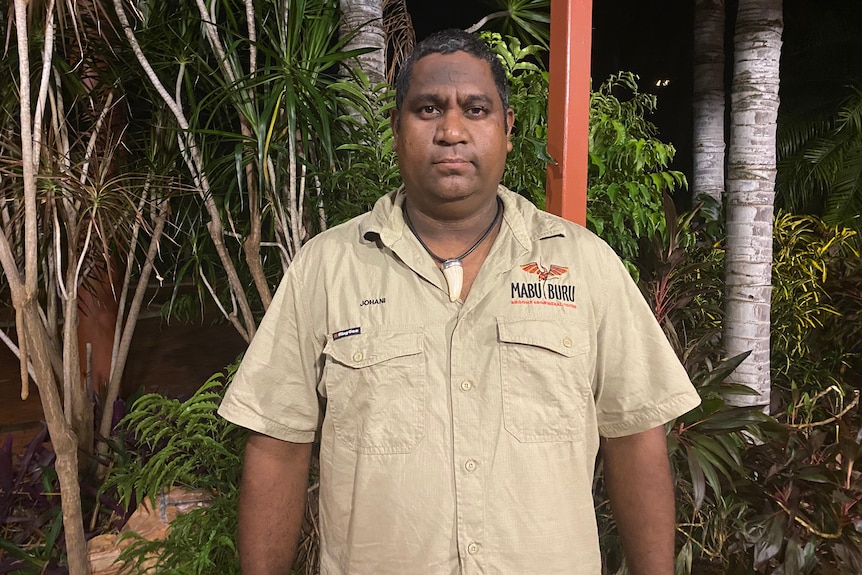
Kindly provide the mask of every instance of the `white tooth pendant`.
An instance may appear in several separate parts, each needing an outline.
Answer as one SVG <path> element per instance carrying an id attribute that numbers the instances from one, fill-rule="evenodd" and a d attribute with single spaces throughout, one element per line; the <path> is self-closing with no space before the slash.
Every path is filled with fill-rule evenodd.
<path id="1" fill-rule="evenodd" d="M 459 259 L 447 259 L 442 264 L 442 271 L 447 284 L 450 301 L 453 302 L 459 299 L 463 284 L 463 270 L 462 265 Z"/>

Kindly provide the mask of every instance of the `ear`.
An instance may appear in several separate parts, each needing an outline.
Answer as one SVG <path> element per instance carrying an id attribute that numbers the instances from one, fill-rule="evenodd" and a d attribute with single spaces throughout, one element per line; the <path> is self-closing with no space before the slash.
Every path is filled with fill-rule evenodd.
<path id="1" fill-rule="evenodd" d="M 509 108 L 506 113 L 506 128 L 507 148 L 507 152 L 511 152 L 513 150 L 513 146 L 511 140 L 511 135 L 515 119 L 514 109 Z"/>

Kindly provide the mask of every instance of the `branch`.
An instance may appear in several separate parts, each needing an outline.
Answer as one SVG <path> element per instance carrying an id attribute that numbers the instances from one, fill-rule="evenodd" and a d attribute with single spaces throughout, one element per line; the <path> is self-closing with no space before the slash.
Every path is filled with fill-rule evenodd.
<path id="1" fill-rule="evenodd" d="M 201 278 L 206 288 L 210 294 L 213 300 L 223 315 L 235 328 L 246 341 L 249 342 L 250 338 L 239 323 L 235 313 L 228 313 L 221 303 L 214 290 L 200 267 L 198 269 Z"/>
<path id="2" fill-rule="evenodd" d="M 6 333 L 2 330 L 0 330 L 0 339 L 20 361 L 21 357 L 18 347 Z M 31 362 L 28 362 L 27 369 L 30 377 L 35 383 L 36 377 L 35 372 Z M 29 397 L 29 393 L 25 394 L 22 388 L 21 400 L 25 400 Z"/>
<path id="3" fill-rule="evenodd" d="M 487 23 L 491 20 L 503 17 L 509 16 L 509 10 L 504 10 L 489 14 L 484 17 L 472 26 L 464 30 L 472 34 L 478 31 Z"/>
<path id="4" fill-rule="evenodd" d="M 113 100 L 114 96 L 113 91 L 110 91 L 107 96 L 105 104 L 99 115 L 95 124 L 88 143 L 82 165 L 80 179 L 80 183 L 84 184 L 86 180 L 90 162 L 97 144 L 97 138 L 99 133 L 104 125 L 106 118 L 112 107 Z"/>
<path id="5" fill-rule="evenodd" d="M 19 72 L 19 82 L 22 170 L 24 188 L 25 220 L 25 264 L 24 277 L 25 289 L 16 305 L 17 308 L 29 297 L 34 297 L 37 290 L 38 262 L 37 257 L 37 236 L 36 175 L 33 152 L 34 148 L 32 118 L 30 109 L 31 99 L 29 49 L 29 41 L 26 9 L 28 0 L 14 0 L 16 33 L 18 46 Z"/>
<path id="6" fill-rule="evenodd" d="M 36 115 L 34 121 L 34 128 L 33 154 L 34 169 L 38 166 L 40 161 L 41 143 L 37 138 L 41 138 L 41 128 L 46 104 L 49 81 L 51 70 L 54 42 L 54 0 L 50 0 L 46 12 L 46 20 L 44 32 L 44 43 L 42 55 L 42 64 L 41 79 L 36 107 Z"/>
<path id="7" fill-rule="evenodd" d="M 848 405 L 837 414 L 827 419 L 819 421 L 799 424 L 788 424 L 788 426 L 797 429 L 802 429 L 818 427 L 832 423 L 836 421 L 845 415 L 858 404 L 860 395 L 860 390 L 857 389 L 853 390 L 854 398 Z M 822 396 L 822 393 L 817 396 L 818 397 Z"/>
<path id="8" fill-rule="evenodd" d="M 112 362 L 112 368 L 99 430 L 102 441 L 110 436 L 113 416 L 114 403 L 119 395 L 121 381 L 143 300 L 159 247 L 162 234 L 166 223 L 170 205 L 168 199 L 164 198 L 159 203 L 159 210 L 149 244 L 145 261 L 140 273 L 121 338 L 115 335 L 116 360 Z M 127 267 L 126 283 L 128 283 L 131 270 Z M 98 447 L 99 452 L 104 447 L 101 441 Z M 121 306 L 120 311 L 121 316 L 124 311 Z M 133 260 L 130 253 L 129 261 Z"/>
<path id="9" fill-rule="evenodd" d="M 253 315 L 241 281 L 231 258 L 225 247 L 222 235 L 223 226 L 219 212 L 212 195 L 210 185 L 203 168 L 204 164 L 187 120 L 177 101 L 169 95 L 144 54 L 130 26 L 122 5 L 122 0 L 113 0 L 114 8 L 127 39 L 137 59 L 154 87 L 173 114 L 183 131 L 181 143 L 182 155 L 190 171 L 210 218 L 207 227 L 217 253 L 227 275 L 231 289 L 238 296 L 244 324 L 239 331 L 246 341 L 250 341 L 256 329 Z"/>

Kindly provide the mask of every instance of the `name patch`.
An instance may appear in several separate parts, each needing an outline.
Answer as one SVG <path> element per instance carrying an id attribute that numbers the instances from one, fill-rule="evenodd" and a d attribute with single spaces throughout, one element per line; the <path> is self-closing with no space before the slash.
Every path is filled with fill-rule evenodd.
<path id="1" fill-rule="evenodd" d="M 332 339 L 337 340 L 344 337 L 361 334 L 361 327 L 353 327 L 347 329 L 336 332 L 332 334 Z"/>

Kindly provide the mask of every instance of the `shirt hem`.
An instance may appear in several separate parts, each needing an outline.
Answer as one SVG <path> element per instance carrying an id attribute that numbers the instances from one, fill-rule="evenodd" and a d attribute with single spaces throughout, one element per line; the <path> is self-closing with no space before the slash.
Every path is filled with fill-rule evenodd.
<path id="1" fill-rule="evenodd" d="M 232 404 L 222 404 L 218 410 L 219 415 L 232 423 L 258 433 L 278 439 L 295 443 L 310 443 L 314 441 L 316 431 L 301 431 L 295 430 L 257 414 L 236 410 Z"/>
<path id="2" fill-rule="evenodd" d="M 660 406 L 640 413 L 628 419 L 627 421 L 599 426 L 599 433 L 602 437 L 611 438 L 636 434 L 665 423 L 684 414 L 698 406 L 702 402 L 698 394 L 688 392 L 673 397 Z"/>

